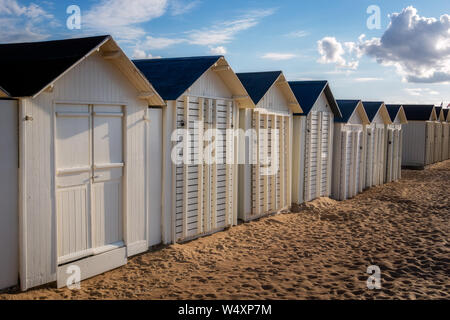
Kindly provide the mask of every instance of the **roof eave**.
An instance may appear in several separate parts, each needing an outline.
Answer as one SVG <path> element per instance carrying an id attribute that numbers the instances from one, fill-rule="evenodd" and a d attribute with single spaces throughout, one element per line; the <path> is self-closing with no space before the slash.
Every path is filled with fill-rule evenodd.
<path id="1" fill-rule="evenodd" d="M 335 117 L 342 117 L 342 114 L 338 105 L 336 101 L 329 85 L 328 81 L 327 80 L 326 84 L 323 89 L 322 92 L 325 91 L 325 94 L 327 98 L 330 103 L 330 106 L 334 113 Z M 316 101 L 317 103 L 317 99 L 318 99 L 317 97 Z"/>

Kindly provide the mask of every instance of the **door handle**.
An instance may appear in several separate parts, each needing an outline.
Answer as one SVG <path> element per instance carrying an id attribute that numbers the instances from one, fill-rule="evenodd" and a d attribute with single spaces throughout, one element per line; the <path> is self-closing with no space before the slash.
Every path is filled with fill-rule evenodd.
<path id="1" fill-rule="evenodd" d="M 93 176 L 93 179 L 98 179 L 102 177 L 102 175 L 97 175 Z"/>

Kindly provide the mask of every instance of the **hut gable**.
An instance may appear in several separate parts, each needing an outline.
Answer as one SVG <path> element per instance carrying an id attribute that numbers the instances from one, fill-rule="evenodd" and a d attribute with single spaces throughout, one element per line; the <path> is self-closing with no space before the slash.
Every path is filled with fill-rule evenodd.
<path id="1" fill-rule="evenodd" d="M 178 99 L 184 94 L 194 95 L 206 97 L 217 96 L 233 98 L 237 100 L 240 107 L 253 107 L 253 104 L 244 87 L 223 56 L 205 56 L 201 57 L 191 57 L 133 60 L 139 70 L 146 76 L 148 80 L 154 84 L 156 89 L 166 101 L 173 101 Z"/>
<path id="2" fill-rule="evenodd" d="M 335 118 L 335 122 L 341 123 L 356 124 L 368 124 L 370 123 L 367 115 L 364 109 L 360 100 L 337 100 L 340 109 L 343 116 L 339 118 Z"/>
<path id="3" fill-rule="evenodd" d="M 435 121 L 437 120 L 437 116 L 436 111 L 434 105 L 403 105 L 403 108 L 405 112 L 408 121 Z"/>
<path id="4" fill-rule="evenodd" d="M 296 113 L 303 112 L 296 98 L 281 71 L 271 71 L 269 72 L 240 73 L 236 74 L 244 86 L 256 107 L 278 112 L 285 112 L 287 113 L 292 112 Z"/>
<path id="5" fill-rule="evenodd" d="M 164 102 L 148 81 L 136 68 L 110 36 L 98 36 L 85 38 L 39 42 L 8 44 L 0 44 L 0 68 L 2 72 L 0 76 L 0 84 L 3 94 L 13 97 L 30 97 L 35 98 L 46 90 L 53 90 L 55 83 L 75 67 L 94 54 L 100 55 L 102 59 L 107 60 L 119 70 L 138 91 L 139 95 L 143 96 L 152 105 L 163 105 Z"/>
<path id="6" fill-rule="evenodd" d="M 382 102 L 371 102 L 363 101 L 362 103 L 367 114 L 370 122 L 372 123 L 379 124 L 392 124 L 389 114 L 384 103 Z"/>
<path id="7" fill-rule="evenodd" d="M 290 85 L 299 103 L 303 110 L 303 113 L 297 115 L 308 115 L 312 110 L 317 111 L 325 111 L 327 110 L 333 112 L 335 117 L 341 117 L 341 112 L 329 86 L 328 81 L 325 80 L 321 81 L 293 81 L 289 82 L 289 86 Z"/>

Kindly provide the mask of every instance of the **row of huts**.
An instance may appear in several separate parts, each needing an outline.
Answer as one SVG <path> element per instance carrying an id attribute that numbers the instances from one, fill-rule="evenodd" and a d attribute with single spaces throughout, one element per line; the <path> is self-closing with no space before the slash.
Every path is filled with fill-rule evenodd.
<path id="1" fill-rule="evenodd" d="M 344 201 L 370 187 L 400 179 L 402 165 L 422 167 L 449 157 L 449 111 L 429 106 L 405 106 L 355 100 L 336 100 L 327 81 L 288 81 L 282 72 L 235 73 L 223 56 L 136 60 L 131 62 L 110 35 L 80 39 L 0 45 L 0 173 L 0 241 L 0 289 L 20 284 L 22 290 L 56 281 L 58 286 L 65 286 L 72 277 L 74 264 L 81 269 L 81 280 L 126 264 L 128 257 L 144 252 L 155 245 L 182 242 L 212 233 L 255 218 L 289 209 L 292 203 L 301 203 L 325 196 Z M 207 159 L 201 150 L 209 150 Z"/>

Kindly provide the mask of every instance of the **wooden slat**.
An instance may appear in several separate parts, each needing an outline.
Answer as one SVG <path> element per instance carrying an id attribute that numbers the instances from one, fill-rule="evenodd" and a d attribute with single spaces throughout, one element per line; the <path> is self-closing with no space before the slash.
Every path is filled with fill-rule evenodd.
<path id="1" fill-rule="evenodd" d="M 287 156 L 288 162 L 287 167 L 288 165 L 287 176 L 287 205 L 291 207 L 292 201 L 292 145 L 291 126 L 292 117 L 290 117 L 286 116 L 287 127 L 286 128 L 286 132 L 288 144 L 288 152 Z"/>
<path id="2" fill-rule="evenodd" d="M 204 214 L 204 231 L 207 232 L 211 230 L 211 170 L 211 166 L 209 163 L 205 163 L 204 166 L 205 185 L 204 192 L 205 201 Z M 205 108 L 206 106 L 205 115 L 206 117 L 205 130 L 207 130 L 211 128 L 210 122 L 211 124 L 212 101 L 211 99 L 208 99 Z"/>
<path id="3" fill-rule="evenodd" d="M 323 112 L 320 112 L 318 118 L 318 135 L 317 156 L 317 165 L 316 170 L 317 168 L 316 181 L 316 197 L 320 197 L 321 196 L 322 184 L 322 138 L 323 132 L 322 128 Z"/>
<path id="4" fill-rule="evenodd" d="M 332 153 L 333 147 L 333 115 L 334 114 L 330 113 L 328 114 L 329 118 L 329 122 L 328 141 L 328 149 L 329 155 L 328 153 L 327 172 L 327 196 L 331 194 L 331 188 L 332 178 L 331 180 L 332 175 L 332 171 L 333 151 Z"/>
<path id="5" fill-rule="evenodd" d="M 276 117 L 273 113 L 271 116 L 271 128 L 272 132 L 271 137 L 271 149 L 272 147 L 271 154 L 272 158 L 271 161 L 272 165 L 275 165 L 277 170 L 271 177 L 271 204 L 272 210 L 277 210 L 277 200 L 276 193 L 277 187 L 276 189 L 277 183 L 277 173 L 279 164 L 278 161 L 278 152 L 277 148 L 279 145 L 279 140 L 275 133 L 276 131 L 276 121 Z"/>
<path id="6" fill-rule="evenodd" d="M 232 185 L 232 165 L 229 164 L 229 153 L 232 152 L 232 143 L 230 143 L 228 135 L 228 130 L 231 129 L 232 119 L 231 108 L 232 110 L 232 103 L 228 101 L 227 105 L 226 120 L 227 137 L 226 135 L 226 165 L 225 163 L 226 168 L 225 181 L 226 186 L 225 197 L 225 217 L 226 225 L 230 225 L 230 197 L 231 199 L 230 190 L 230 181 Z"/>
<path id="7" fill-rule="evenodd" d="M 357 138 L 357 132 L 352 132 L 352 158 L 353 160 L 351 168 L 351 189 L 350 187 L 351 192 L 350 196 L 352 197 L 356 195 L 357 193 L 356 187 L 357 185 L 356 176 L 356 171 L 358 168 L 357 161 L 358 163 L 357 155 L 358 157 L 357 147 L 358 149 Z"/>
<path id="8" fill-rule="evenodd" d="M 239 148 L 238 149 L 239 144 L 236 143 L 236 139 L 233 139 L 234 156 L 233 173 L 233 183 L 232 181 L 233 189 L 233 196 L 232 200 L 233 206 L 233 225 L 237 225 L 238 221 L 238 212 L 237 214 L 238 206 L 238 162 L 239 156 L 238 152 Z M 239 109 L 234 101 L 232 105 L 233 109 L 233 113 L 234 129 L 238 129 L 239 125 L 238 126 L 239 117 L 238 113 Z"/>
<path id="9" fill-rule="evenodd" d="M 264 194 L 263 203 L 264 212 L 268 212 L 269 210 L 269 190 L 268 181 L 269 175 L 268 177 L 267 171 L 266 173 L 263 177 L 263 189 L 264 187 L 263 194 Z M 268 136 L 268 115 L 264 113 L 263 118 L 265 132 L 263 146 L 263 150 L 264 160 L 267 161 L 268 159 L 268 141 L 269 143 Z M 266 166 L 266 170 L 268 168 L 267 164 Z"/>
<path id="10" fill-rule="evenodd" d="M 189 188 L 188 184 L 189 180 L 188 178 L 189 170 L 189 158 L 190 154 L 189 141 L 189 135 L 188 133 L 190 116 L 189 118 L 189 96 L 184 96 L 184 118 L 185 128 L 184 126 L 185 131 L 183 139 L 184 150 L 183 151 L 183 162 L 184 160 L 183 168 L 184 166 L 183 175 L 183 215 L 182 222 L 183 220 L 182 238 L 186 238 L 188 232 L 187 228 L 188 206 L 188 202 L 187 204 L 189 194 L 188 193 Z"/>
<path id="11" fill-rule="evenodd" d="M 255 188 L 256 206 L 254 214 L 258 215 L 261 214 L 260 209 L 260 155 L 260 142 L 259 144 L 260 138 L 260 113 L 257 111 L 255 111 L 255 122 L 256 138 L 257 136 L 256 143 L 256 165 L 254 165 L 255 171 L 255 179 L 254 177 Z"/>
<path id="12" fill-rule="evenodd" d="M 204 99 L 199 97 L 198 101 L 199 105 L 198 120 L 198 150 L 199 156 L 198 161 L 198 170 L 197 174 L 198 184 L 198 202 L 197 223 L 197 227 L 198 233 L 203 233 L 204 229 L 204 217 L 203 208 L 204 208 L 203 204 L 204 200 L 203 197 L 204 185 L 203 181 L 204 177 L 203 170 L 204 170 L 203 163 L 204 159 L 203 158 L 203 145 L 204 123 Z"/>
<path id="13" fill-rule="evenodd" d="M 215 148 L 213 152 L 214 160 L 211 169 L 212 183 L 211 188 L 212 192 L 211 211 L 211 220 L 212 228 L 215 229 L 217 228 L 217 162 L 217 151 Z M 218 101 L 214 99 L 213 104 L 212 125 L 213 130 L 217 129 L 217 113 Z M 216 146 L 217 148 L 217 143 Z"/>
<path id="14" fill-rule="evenodd" d="M 286 183 L 285 162 L 285 153 L 284 124 L 284 120 L 283 116 L 279 116 L 280 122 L 280 205 L 282 209 L 286 204 L 285 203 L 286 189 L 285 191 Z"/>
<path id="15" fill-rule="evenodd" d="M 311 167 L 312 159 L 311 161 L 312 145 L 312 112 L 309 112 L 311 113 L 307 116 L 306 123 L 306 128 L 305 132 L 307 136 L 306 138 L 306 142 L 307 154 L 305 163 L 305 183 L 304 187 L 305 191 L 305 198 L 304 196 L 305 201 L 309 201 L 311 198 L 310 193 L 311 195 Z M 308 169 L 307 171 L 306 169 L 307 167 Z"/>

